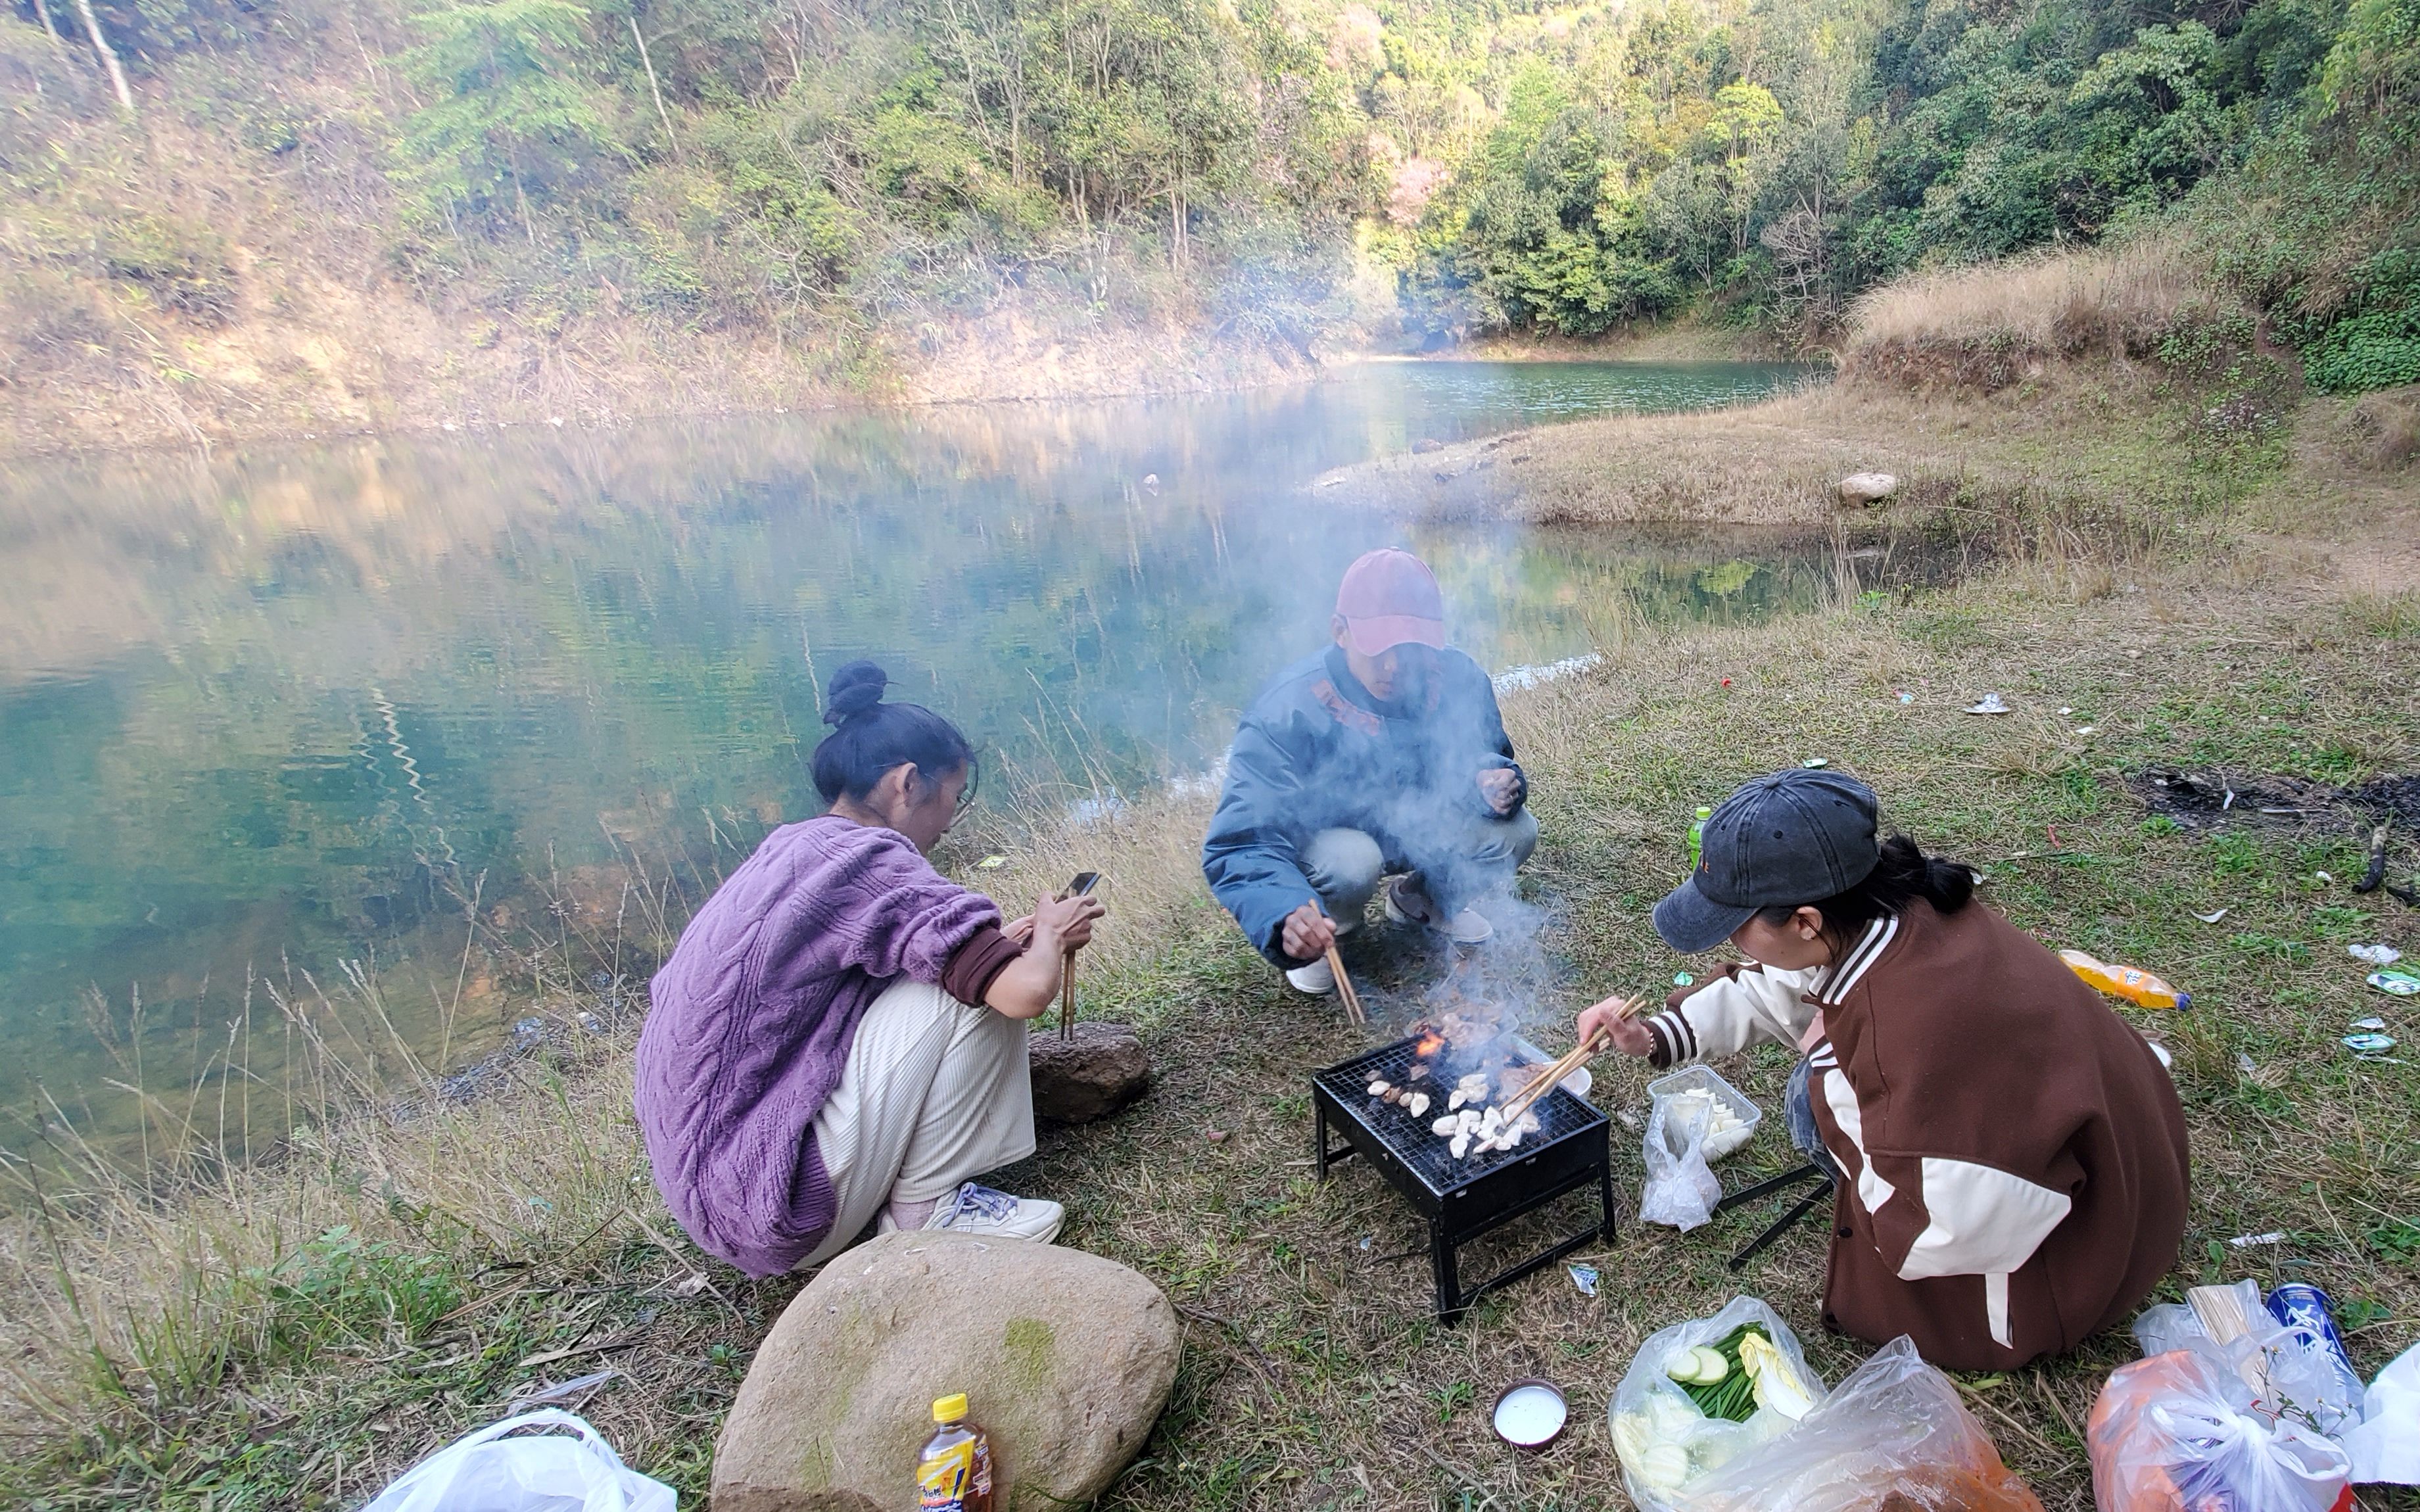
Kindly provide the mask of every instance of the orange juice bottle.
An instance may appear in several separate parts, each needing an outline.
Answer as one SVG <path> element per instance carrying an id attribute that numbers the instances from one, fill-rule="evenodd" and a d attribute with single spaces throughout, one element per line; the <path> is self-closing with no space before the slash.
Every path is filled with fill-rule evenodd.
<path id="1" fill-rule="evenodd" d="M 2136 967 L 2107 964 L 2079 950 L 2059 950 L 2060 959 L 2083 980 L 2102 992 L 2149 1009 L 2182 1009 L 2190 1006 L 2190 995 L 2179 991 L 2161 979 Z"/>
<path id="2" fill-rule="evenodd" d="M 936 1399 L 931 1409 L 938 1428 L 922 1451 L 917 1475 L 921 1512 L 992 1512 L 994 1489 L 989 1442 L 980 1427 L 967 1421 L 970 1403 L 963 1393 Z"/>

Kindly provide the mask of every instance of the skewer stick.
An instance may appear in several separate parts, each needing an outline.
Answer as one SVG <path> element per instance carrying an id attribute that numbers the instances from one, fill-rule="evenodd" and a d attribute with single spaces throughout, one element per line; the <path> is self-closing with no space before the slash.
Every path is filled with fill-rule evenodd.
<path id="1" fill-rule="evenodd" d="M 1366 1024 L 1367 1019 L 1357 990 L 1353 983 L 1336 946 L 1332 943 L 1326 948 L 1326 957 L 1335 980 L 1350 1021 L 1356 1024 Z"/>
<path id="2" fill-rule="evenodd" d="M 1078 953 L 1071 949 L 1063 952 L 1059 1033 L 1062 1041 L 1072 1041 L 1076 1001 L 1076 965 Z"/>
<path id="3" fill-rule="evenodd" d="M 1606 1043 L 1606 1029 L 1601 1026 L 1590 1037 L 1550 1064 L 1526 1087 L 1498 1110 L 1506 1122 L 1515 1119 L 1540 1098 L 1588 1061 Z M 1645 1001 L 1644 997 L 1626 1001 L 1617 1013 L 1617 1018 L 1624 1020 L 1634 1016 Z"/>

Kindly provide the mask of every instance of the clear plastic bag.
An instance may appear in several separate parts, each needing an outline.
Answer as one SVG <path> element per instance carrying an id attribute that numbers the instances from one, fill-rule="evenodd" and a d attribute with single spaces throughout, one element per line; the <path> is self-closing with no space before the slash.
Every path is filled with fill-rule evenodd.
<path id="1" fill-rule="evenodd" d="M 2043 1512 L 2038 1498 L 2004 1465 L 1993 1443 L 1961 1403 L 1954 1384 L 1918 1356 L 1912 1340 L 1903 1335 L 1875 1353 L 1785 1433 L 1722 1467 L 1690 1491 L 1691 1512 Z"/>
<path id="2" fill-rule="evenodd" d="M 1754 1297 L 1738 1297 L 1710 1318 L 1690 1320 L 1658 1331 L 1642 1344 L 1618 1389 L 1608 1415 L 1625 1485 L 1634 1502 L 1647 1512 L 1670 1512 L 1696 1505 L 1695 1487 L 1707 1473 L 1792 1428 L 1790 1419 L 1761 1408 L 1745 1424 L 1706 1417 L 1666 1371 L 1666 1365 L 1680 1350 L 1714 1344 L 1744 1324 L 1761 1324 L 1819 1406 L 1825 1397 L 1822 1380 L 1807 1364 L 1796 1336 L 1767 1304 Z"/>
<path id="3" fill-rule="evenodd" d="M 2254 1393 L 2226 1353 L 2204 1338 L 2118 1369 L 2104 1386 L 2088 1422 L 2087 1438 L 2098 1512 L 2329 1512 L 2348 1488 L 2350 1464 L 2341 1445 L 2288 1418 L 2276 1418 L 2256 1407 Z"/>
<path id="4" fill-rule="evenodd" d="M 2218 1356 L 2238 1377 L 2265 1383 L 2252 1394 L 2254 1404 L 2272 1416 L 2288 1416 L 2329 1436 L 2340 1436 L 2362 1420 L 2364 1384 L 2317 1340 L 2276 1324 L 2265 1308 L 2257 1284 L 2247 1279 L 2233 1284 L 2246 1318 L 2253 1321 L 2252 1332 L 2223 1346 L 2211 1341 L 2190 1305 L 2170 1303 L 2145 1309 L 2132 1326 L 2146 1357 L 2195 1348 Z"/>
<path id="5" fill-rule="evenodd" d="M 676 1497 L 671 1487 L 629 1470 L 597 1430 L 578 1415 L 551 1408 L 510 1418 L 471 1433 L 419 1462 L 383 1489 L 362 1512 L 675 1512 Z"/>
<path id="6" fill-rule="evenodd" d="M 1707 1127 L 1701 1102 L 1663 1097 L 1655 1099 L 1642 1143 L 1646 1180 L 1641 1192 L 1640 1221 L 1667 1225 L 1686 1231 L 1708 1222 L 1721 1195 L 1721 1184 L 1712 1172 L 1706 1151 Z"/>

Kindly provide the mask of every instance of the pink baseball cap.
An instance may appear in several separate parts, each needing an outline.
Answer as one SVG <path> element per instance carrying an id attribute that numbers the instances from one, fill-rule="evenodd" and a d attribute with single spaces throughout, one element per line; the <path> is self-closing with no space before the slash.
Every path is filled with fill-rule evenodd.
<path id="1" fill-rule="evenodd" d="M 1340 585 L 1335 612 L 1345 620 L 1351 647 L 1364 656 L 1375 656 L 1395 646 L 1411 642 L 1435 649 L 1445 646 L 1443 597 L 1432 571 L 1418 557 L 1401 549 L 1384 548 L 1363 554 L 1348 567 Z"/>

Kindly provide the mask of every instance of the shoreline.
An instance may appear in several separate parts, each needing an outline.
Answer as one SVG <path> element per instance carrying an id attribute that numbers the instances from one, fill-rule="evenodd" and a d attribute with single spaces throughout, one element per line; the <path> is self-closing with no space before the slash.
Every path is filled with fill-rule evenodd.
<path id="1" fill-rule="evenodd" d="M 768 386 L 727 371 L 743 351 L 661 375 L 668 382 L 651 385 L 645 374 L 619 386 L 619 401 L 652 392 L 668 402 L 623 407 L 597 398 L 530 397 L 473 388 L 450 396 L 447 412 L 389 393 L 376 403 L 397 410 L 391 418 L 311 419 L 289 404 L 284 411 L 223 409 L 199 416 L 165 409 L 148 389 L 48 393 L 22 411 L 19 428 L 0 433 L 0 466 L 122 455 L 324 443 L 370 438 L 473 434 L 544 427 L 603 430 L 634 424 L 815 413 L 863 413 L 985 406 L 1101 403 L 1231 393 L 1318 384 L 1368 365 L 1481 363 L 1632 363 L 1673 364 L 1807 361 L 1742 335 L 1688 322 L 1602 338 L 1481 337 L 1448 350 L 1424 354 L 1359 349 L 1335 352 L 1195 345 L 1183 332 L 1137 333 L 1130 339 L 1096 337 L 970 362 L 954 353 L 862 390 L 837 393 L 799 370 Z M 78 433 L 68 418 L 113 408 L 147 411 L 152 420 L 102 442 Z M 971 382 L 950 384 L 939 379 L 954 364 L 975 375 Z"/>
<path id="2" fill-rule="evenodd" d="M 1733 473 L 1692 481 L 1701 426 L 1688 415 L 1584 422 L 1559 430 L 1562 468 L 1501 466 L 1521 486 L 1445 499 L 1446 506 L 1596 526 L 1738 490 L 1834 519 L 1802 438 L 1912 458 L 1910 493 L 1882 517 L 1962 521 L 1998 553 L 1955 588 L 1871 594 L 1852 562 L 1824 608 L 1755 625 L 1663 629 L 1608 618 L 1590 664 L 1507 694 L 1506 718 L 1537 783 L 1544 840 L 1527 875 L 1558 970 L 1536 1007 L 1547 1029 L 1603 985 L 1668 980 L 1675 963 L 1646 929 L 1691 806 L 1736 777 L 1820 755 L 1877 783 L 1895 822 L 1987 872 L 1986 901 L 2048 940 L 2144 964 L 2195 991 L 2193 1013 L 2123 1013 L 2172 1049 L 2195 1141 L 2194 1224 L 2171 1286 L 2194 1285 L 2206 1242 L 2292 1226 L 2314 1183 L 2354 1227 L 2304 1225 L 2275 1255 L 2338 1298 L 2365 1371 L 2411 1342 L 2420 1281 L 2375 1225 L 2420 1220 L 2420 1178 L 2374 1155 L 2420 1137 L 2412 1072 L 2346 1063 L 2336 1020 L 2375 1010 L 2335 934 L 2420 946 L 2420 917 L 2315 880 L 2358 874 L 2343 836 L 2267 821 L 2204 831 L 2156 822 L 2123 779 L 2153 764 L 2346 780 L 2420 768 L 2420 723 L 2397 691 L 2420 674 L 2420 582 L 2362 590 L 2335 568 L 2338 550 L 2396 557 L 2420 531 L 2408 472 L 2367 472 L 2331 452 L 2332 402 L 2309 400 L 2278 445 L 2188 446 L 2195 406 L 2118 374 L 2074 374 L 2014 401 L 1854 386 L 1788 398 L 1732 430 Z M 701 1257 L 665 1217 L 628 1112 L 629 1028 L 611 1019 L 504 1064 L 494 1094 L 402 1120 L 372 1108 L 306 1128 L 284 1162 L 235 1170 L 197 1164 L 174 1200 L 88 1183 L 48 1232 L 18 1216 L 0 1231 L 0 1307 L 32 1345 L 5 1405 L 23 1443 L 0 1488 L 77 1507 L 212 1485 L 277 1505 L 337 1505 L 504 1408 L 610 1365 L 623 1373 L 579 1405 L 634 1466 L 702 1495 L 717 1427 L 751 1351 L 801 1279 L 748 1282 Z M 1491 1467 L 1484 1390 L 1545 1360 L 1575 1403 L 1604 1401 L 1644 1335 L 1745 1288 L 1776 1306 L 1832 1381 L 1867 1351 L 1815 1326 L 1824 1236 L 1802 1228 L 1739 1279 L 1719 1268 L 1751 1222 L 1685 1239 L 1634 1225 L 1577 1256 L 1623 1284 L 1586 1297 L 1549 1273 L 1492 1298 L 1442 1350 L 1423 1312 L 1424 1275 L 1375 1257 L 1419 1246 L 1415 1224 L 1366 1173 L 1316 1183 L 1300 1168 L 1302 1073 L 1363 1043 L 1331 1011 L 1283 990 L 1202 891 L 1195 852 L 1206 794 L 1150 794 L 1090 825 L 988 822 L 954 843 L 958 876 L 1007 900 L 1086 868 L 1112 876 L 1112 924 L 1087 972 L 1087 1015 L 1136 1026 L 1161 1078 L 1140 1104 L 1104 1126 L 1047 1133 L 1036 1156 L 999 1180 L 1068 1202 L 1067 1242 L 1140 1269 L 1178 1302 L 1186 1343 L 1177 1402 L 1104 1507 L 1198 1512 L 1216 1483 L 1300 1487 L 1349 1461 L 1412 1502 L 1458 1484 L 1410 1446 Z M 2133 1341 L 2113 1334 L 2032 1371 L 2035 1385 L 1979 1415 L 2009 1463 L 2052 1504 L 2090 1493 L 2076 1424 Z M 575 1023 L 593 967 L 574 937 L 483 933 L 476 949 L 523 962 L 531 997 Z M 1607 1462 L 1591 1441 L 1524 1466 L 1523 1492 L 1565 1503 L 1610 1496 Z M 628 980 L 669 946 L 680 911 L 661 888 L 632 904 Z M 1382 1013 L 1417 1007 L 1423 964 L 1388 957 L 1358 965 Z M 1721 1069 L 1761 1103 L 1777 1098 L 1787 1058 L 1757 1053 Z M 1958 711 L 1980 687 L 2004 689 L 2017 716 L 1976 720 Z M 1635 1104 L 1645 1074 L 1605 1066 L 1602 1105 Z M 1740 1181 L 1776 1171 L 1786 1152 L 1768 1139 L 1740 1156 Z M 1618 1134 L 1617 1181 L 1636 1195 L 1637 1150 Z M 1208 1107 L 1182 1090 L 1216 1079 L 1234 1094 Z"/>

